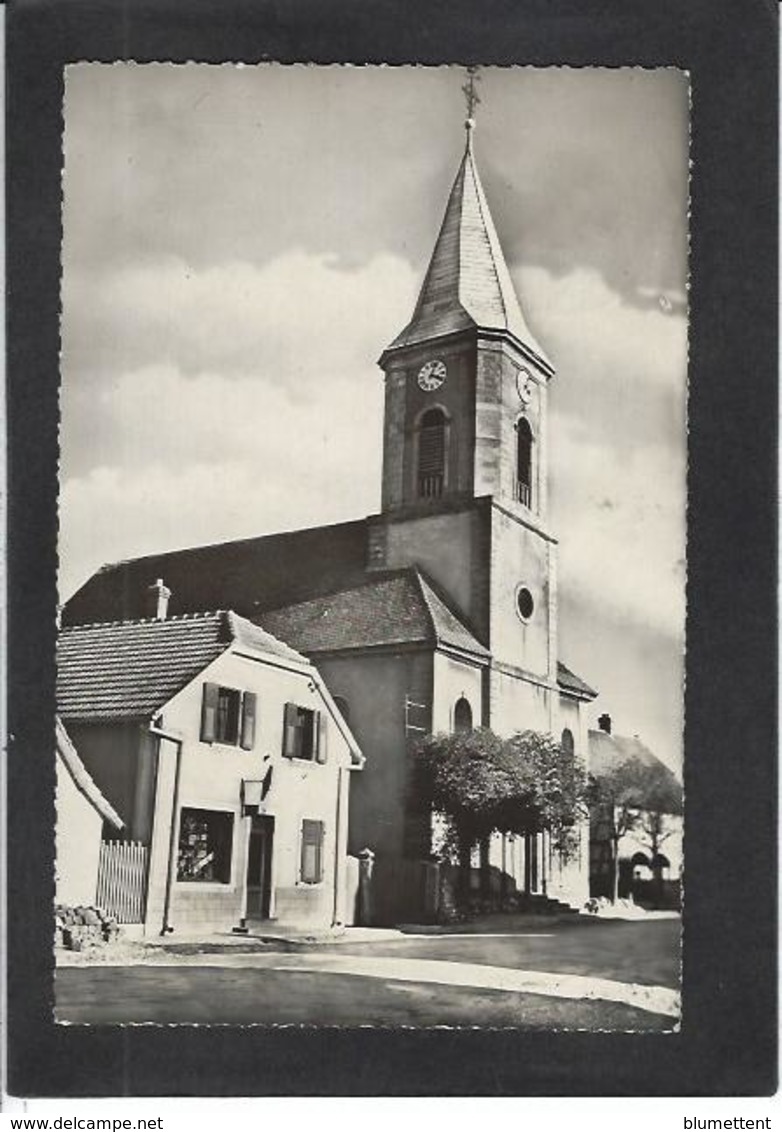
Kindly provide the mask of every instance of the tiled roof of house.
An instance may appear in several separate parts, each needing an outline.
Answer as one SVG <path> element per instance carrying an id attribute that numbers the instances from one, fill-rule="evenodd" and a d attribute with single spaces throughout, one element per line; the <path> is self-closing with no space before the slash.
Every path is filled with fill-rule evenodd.
<path id="1" fill-rule="evenodd" d="M 443 221 L 411 321 L 388 348 L 393 349 L 475 327 L 508 331 L 534 354 L 548 372 L 553 372 L 553 367 L 531 333 L 523 316 L 488 206 L 469 140 L 449 197 Z"/>
<path id="2" fill-rule="evenodd" d="M 598 693 L 593 689 L 583 680 L 569 669 L 560 661 L 557 665 L 557 682 L 560 688 L 564 690 L 575 694 L 583 698 L 594 699 Z"/>
<path id="3" fill-rule="evenodd" d="M 83 764 L 59 716 L 56 720 L 56 750 L 77 788 L 90 802 L 100 816 L 118 830 L 124 828 L 124 823 L 99 789 Z"/>
<path id="4" fill-rule="evenodd" d="M 145 591 L 160 577 L 171 591 L 169 614 L 174 615 L 229 608 L 246 617 L 254 618 L 259 611 L 306 600 L 361 582 L 365 577 L 367 530 L 367 519 L 173 551 L 106 565 L 92 577 L 68 601 L 63 611 L 63 625 L 138 619 L 148 616 Z"/>
<path id="5" fill-rule="evenodd" d="M 422 643 L 456 648 L 482 658 L 489 656 L 487 650 L 448 607 L 429 582 L 417 569 L 404 569 L 368 579 L 361 585 L 329 595 L 261 614 L 260 622 L 272 632 L 283 636 L 301 651 L 308 654 L 364 648 Z"/>
<path id="6" fill-rule="evenodd" d="M 600 778 L 627 763 L 636 760 L 646 767 L 655 768 L 663 772 L 663 777 L 668 779 L 674 794 L 680 794 L 681 786 L 678 779 L 671 769 L 664 763 L 636 736 L 631 737 L 618 735 L 600 730 L 590 730 L 588 734 L 589 748 L 589 770 L 596 778 Z"/>
<path id="7" fill-rule="evenodd" d="M 261 628 L 230 612 L 219 611 L 171 618 L 167 620 L 141 620 L 76 626 L 60 630 L 57 652 L 57 694 L 58 712 L 63 719 L 102 720 L 125 718 L 150 719 L 166 702 L 235 641 L 251 649 L 307 664 L 306 659 Z"/>

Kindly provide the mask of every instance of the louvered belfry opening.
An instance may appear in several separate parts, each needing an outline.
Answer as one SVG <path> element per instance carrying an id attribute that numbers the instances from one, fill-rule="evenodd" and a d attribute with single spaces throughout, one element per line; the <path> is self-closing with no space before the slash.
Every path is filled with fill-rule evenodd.
<path id="1" fill-rule="evenodd" d="M 442 409 L 429 409 L 421 419 L 419 437 L 418 468 L 418 495 L 424 498 L 437 498 L 443 494 L 445 478 L 446 419 Z"/>
<path id="2" fill-rule="evenodd" d="M 517 457 L 516 494 L 517 500 L 525 506 L 530 508 L 532 501 L 532 488 L 531 484 L 532 476 L 532 435 L 531 428 L 527 419 L 523 416 L 517 423 Z"/>

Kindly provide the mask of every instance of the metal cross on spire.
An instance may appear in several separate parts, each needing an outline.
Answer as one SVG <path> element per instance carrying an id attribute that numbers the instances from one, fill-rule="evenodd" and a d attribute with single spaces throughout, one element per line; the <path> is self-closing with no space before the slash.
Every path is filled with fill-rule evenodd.
<path id="1" fill-rule="evenodd" d="M 480 81 L 480 76 L 478 73 L 478 67 L 473 65 L 467 68 L 468 79 L 461 89 L 465 96 L 467 113 L 465 125 L 468 131 L 473 130 L 475 125 L 474 112 L 476 107 L 481 101 L 476 89 L 476 83 Z"/>

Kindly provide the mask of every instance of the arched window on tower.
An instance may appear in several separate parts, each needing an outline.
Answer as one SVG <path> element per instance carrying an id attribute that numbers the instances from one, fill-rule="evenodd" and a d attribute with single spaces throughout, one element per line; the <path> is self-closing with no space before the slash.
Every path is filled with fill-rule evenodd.
<path id="1" fill-rule="evenodd" d="M 516 499 L 526 507 L 532 507 L 532 449 L 533 439 L 531 427 L 526 417 L 521 417 L 517 423 Z"/>
<path id="2" fill-rule="evenodd" d="M 561 742 L 561 747 L 566 755 L 572 758 L 574 754 L 574 738 L 570 729 L 566 728 L 562 731 Z"/>
<path id="3" fill-rule="evenodd" d="M 454 733 L 462 733 L 472 730 L 473 724 L 472 708 L 468 700 L 462 696 L 456 702 L 454 709 Z"/>
<path id="4" fill-rule="evenodd" d="M 440 408 L 432 408 L 425 412 L 420 421 L 418 440 L 418 496 L 424 498 L 436 498 L 442 496 L 445 484 L 447 423 L 445 413 Z"/>

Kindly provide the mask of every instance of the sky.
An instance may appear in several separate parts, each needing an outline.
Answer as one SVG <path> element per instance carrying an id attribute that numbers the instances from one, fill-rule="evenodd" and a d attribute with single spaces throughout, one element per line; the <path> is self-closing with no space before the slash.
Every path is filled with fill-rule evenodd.
<path id="1" fill-rule="evenodd" d="M 464 146 L 464 71 L 457 68 L 76 64 L 66 71 L 64 118 L 60 541 L 60 600 L 66 600 L 101 564 L 138 555 L 360 517 L 380 510 L 383 383 L 376 359 L 410 318 Z M 550 525 L 559 539 L 560 659 L 600 691 L 589 720 L 607 710 L 619 734 L 637 734 L 674 769 L 681 761 L 686 504 L 688 86 L 678 70 L 484 68 L 480 77 L 474 151 L 492 214 L 529 326 L 558 370 L 550 385 Z"/>

